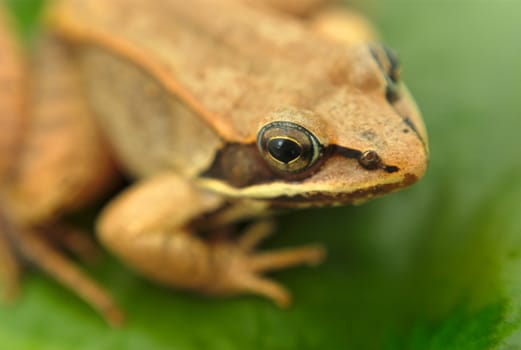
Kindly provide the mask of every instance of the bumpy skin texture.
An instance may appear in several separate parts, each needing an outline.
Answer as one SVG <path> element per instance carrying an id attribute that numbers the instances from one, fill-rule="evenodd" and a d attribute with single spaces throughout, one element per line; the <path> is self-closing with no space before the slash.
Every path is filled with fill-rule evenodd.
<path id="1" fill-rule="evenodd" d="M 265 216 L 274 204 L 290 207 L 339 204 L 363 200 L 409 185 L 424 173 L 427 153 L 426 136 L 418 111 L 405 91 L 393 105 L 385 99 L 386 83 L 381 67 L 365 45 L 357 45 L 371 37 L 369 26 L 353 14 L 339 15 L 325 10 L 313 18 L 311 10 L 324 1 L 287 2 L 267 0 L 263 3 L 233 0 L 192 0 L 189 8 L 183 1 L 103 0 L 63 0 L 50 10 L 48 18 L 53 33 L 68 46 L 53 41 L 45 43 L 34 90 L 34 107 L 19 162 L 9 189 L 11 218 L 25 233 L 18 241 L 29 258 L 80 294 L 114 324 L 121 321 L 117 308 L 105 292 L 51 249 L 35 228 L 56 220 L 62 212 L 76 207 L 97 195 L 111 176 L 111 166 L 82 95 L 76 69 L 82 73 L 82 81 L 89 103 L 123 167 L 139 181 L 106 206 L 97 224 L 101 241 L 125 262 L 160 283 L 214 295 L 254 293 L 266 296 L 282 306 L 289 304 L 291 296 L 282 286 L 262 276 L 263 272 L 305 263 L 320 263 L 325 251 L 318 245 L 263 253 L 255 252 L 256 245 L 272 231 L 271 224 L 262 221 L 245 230 L 237 240 L 229 238 L 235 222 Z M 296 180 L 278 175 L 268 168 L 254 144 L 261 125 L 278 120 L 296 123 L 313 132 L 320 143 L 331 151 L 316 171 Z M 333 153 L 343 149 L 355 154 L 375 149 L 386 163 L 374 171 L 364 169 L 354 157 Z M 68 103 L 56 107 L 53 95 Z M 293 18 L 286 13 L 305 15 L 305 20 Z M 391 165 L 398 170 L 386 172 L 384 166 Z M 206 233 L 211 239 L 201 238 L 197 233 Z M 42 173 L 41 179 L 33 176 L 35 172 Z"/>

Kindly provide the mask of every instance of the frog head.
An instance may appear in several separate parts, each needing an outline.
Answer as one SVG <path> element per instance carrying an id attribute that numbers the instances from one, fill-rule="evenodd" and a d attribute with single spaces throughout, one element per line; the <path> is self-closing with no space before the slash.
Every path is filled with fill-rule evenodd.
<path id="1" fill-rule="evenodd" d="M 333 93 L 317 99 L 311 107 L 283 106 L 269 113 L 259 125 L 255 144 L 246 145 L 234 144 L 225 147 L 207 175 L 221 179 L 211 187 L 232 196 L 269 200 L 281 206 L 333 205 L 358 202 L 408 186 L 417 181 L 426 171 L 428 152 L 426 131 L 416 105 L 400 78 L 400 67 L 394 52 L 382 45 L 369 45 L 357 50 L 352 50 L 354 57 L 349 62 L 356 62 L 356 69 L 345 75 Z"/>

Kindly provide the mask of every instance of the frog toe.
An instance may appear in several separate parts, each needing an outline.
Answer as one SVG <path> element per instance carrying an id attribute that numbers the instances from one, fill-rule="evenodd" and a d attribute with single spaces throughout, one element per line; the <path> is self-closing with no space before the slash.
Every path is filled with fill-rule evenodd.
<path id="1" fill-rule="evenodd" d="M 238 245 L 240 249 L 246 252 L 251 251 L 261 242 L 272 234 L 275 230 L 276 226 L 274 220 L 263 220 L 253 224 L 249 227 L 242 234 L 238 241 Z"/>
<path id="2" fill-rule="evenodd" d="M 289 306 L 291 303 L 291 295 L 285 287 L 274 281 L 252 274 L 244 274 L 236 276 L 235 280 L 236 285 L 241 291 L 263 296 L 272 301 L 277 305 L 282 308 Z"/>
<path id="3" fill-rule="evenodd" d="M 250 257 L 247 263 L 249 268 L 253 271 L 262 272 L 281 269 L 304 264 L 311 265 L 316 265 L 323 261 L 326 255 L 325 248 L 318 244 L 295 248 L 281 249 L 281 250 L 259 253 Z"/>
<path id="4" fill-rule="evenodd" d="M 325 254 L 325 249 L 319 244 L 259 253 L 253 253 L 248 250 L 244 251 L 244 245 L 222 247 L 223 249 L 216 256 L 222 258 L 215 260 L 223 263 L 218 270 L 222 273 L 218 281 L 209 292 L 224 295 L 229 295 L 249 293 L 263 296 L 271 300 L 280 307 L 287 307 L 291 302 L 291 295 L 282 285 L 263 276 L 262 273 L 291 267 L 304 264 L 311 265 L 315 265 L 323 261 Z"/>

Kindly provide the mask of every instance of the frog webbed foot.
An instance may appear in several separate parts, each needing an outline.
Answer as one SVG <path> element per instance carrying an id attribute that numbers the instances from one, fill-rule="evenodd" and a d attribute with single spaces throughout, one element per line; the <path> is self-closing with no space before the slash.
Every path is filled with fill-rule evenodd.
<path id="1" fill-rule="evenodd" d="M 261 295 L 273 301 L 280 307 L 286 307 L 291 301 L 291 297 L 288 291 L 282 285 L 263 276 L 265 272 L 282 269 L 302 264 L 315 265 L 321 262 L 325 256 L 325 249 L 320 245 L 312 245 L 295 248 L 291 248 L 265 252 L 256 252 L 255 248 L 260 242 L 274 231 L 274 224 L 270 221 L 261 221 L 249 227 L 237 241 L 219 243 L 214 246 L 214 261 L 219 272 L 213 285 L 208 287 L 209 293 L 222 294 L 232 294 L 251 293 Z"/>

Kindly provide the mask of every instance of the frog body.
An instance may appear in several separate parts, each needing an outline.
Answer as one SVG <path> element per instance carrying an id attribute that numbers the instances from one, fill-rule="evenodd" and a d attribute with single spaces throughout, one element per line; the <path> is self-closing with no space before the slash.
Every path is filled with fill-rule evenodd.
<path id="1" fill-rule="evenodd" d="M 29 228 L 87 201 L 103 190 L 113 173 L 108 148 L 125 171 L 137 182 L 110 202 L 101 214 L 96 228 L 101 242 L 134 269 L 163 284 L 194 290 L 210 295 L 261 294 L 284 306 L 290 302 L 290 295 L 282 286 L 262 276 L 263 272 L 304 263 L 319 263 L 325 252 L 320 244 L 272 252 L 255 252 L 254 247 L 273 230 L 271 223 L 262 220 L 245 230 L 239 238 L 202 239 L 194 232 L 232 232 L 236 222 L 267 217 L 279 209 L 357 203 L 411 185 L 424 174 L 428 154 L 426 133 L 419 112 L 399 77 L 399 64 L 393 52 L 381 45 L 367 43 L 370 30 L 358 21 L 339 21 L 338 12 L 323 11 L 315 22 L 309 12 L 318 2 L 306 2 L 305 19 L 292 16 L 283 3 L 273 0 L 262 2 L 193 0 L 189 8 L 180 1 L 154 2 L 139 0 L 70 0 L 57 2 L 47 13 L 51 45 L 78 76 L 73 84 L 87 103 L 76 102 L 92 119 L 111 147 L 99 147 L 89 161 L 73 160 L 97 170 L 83 172 L 83 178 L 63 169 L 61 173 L 80 180 L 73 186 L 98 189 L 86 195 L 67 196 L 50 205 L 52 213 L 29 220 L 24 212 L 30 197 L 17 195 L 26 189 L 30 173 L 11 184 L 12 202 L 17 202 L 10 214 L 21 227 Z M 89 282 L 75 289 L 113 323 L 120 322 L 116 306 L 100 288 L 85 294 Z M 104 146 L 103 136 L 91 133 L 76 136 L 76 141 L 90 140 Z M 328 23 L 328 14 L 335 14 Z"/>

